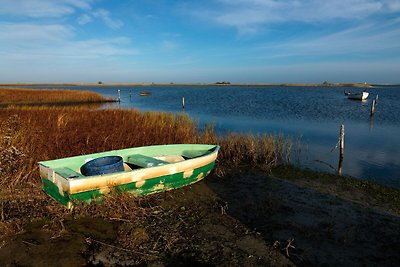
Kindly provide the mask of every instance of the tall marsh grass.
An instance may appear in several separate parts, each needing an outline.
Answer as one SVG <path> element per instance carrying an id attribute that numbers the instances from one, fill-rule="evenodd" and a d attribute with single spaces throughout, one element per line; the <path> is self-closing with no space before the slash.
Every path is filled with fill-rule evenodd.
<path id="1" fill-rule="evenodd" d="M 35 89 L 13 88 L 0 88 L 0 103 L 6 104 L 10 104 L 12 103 L 16 104 L 47 103 L 78 103 L 82 102 L 86 103 L 101 102 L 110 101 L 110 99 L 106 99 L 100 95 L 94 92 L 86 91 L 63 90 L 55 89 Z"/>
<path id="2" fill-rule="evenodd" d="M 173 114 L 154 112 L 141 112 L 137 110 L 91 110 L 86 108 L 70 107 L 12 107 L 0 109 L 0 140 L 8 140 L 0 143 L 2 154 L 2 161 L 7 160 L 3 166 L 13 166 L 13 171 L 6 171 L 0 172 L 1 179 L 0 184 L 15 185 L 25 182 L 39 182 L 37 161 L 42 161 L 78 155 L 131 147 L 161 144 L 188 143 L 198 143 L 219 144 L 221 148 L 218 160 L 220 164 L 232 167 L 244 164 L 272 166 L 284 159 L 286 141 L 282 136 L 278 137 L 269 135 L 257 136 L 233 134 L 221 137 L 217 136 L 213 126 L 208 126 L 202 130 L 185 114 Z M 9 176 L 7 180 L 5 176 Z"/>

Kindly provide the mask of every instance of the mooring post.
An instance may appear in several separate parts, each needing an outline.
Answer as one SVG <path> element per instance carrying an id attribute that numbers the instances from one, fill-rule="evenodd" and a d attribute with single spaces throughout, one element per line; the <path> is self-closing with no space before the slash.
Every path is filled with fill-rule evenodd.
<path id="1" fill-rule="evenodd" d="M 184 112 L 185 105 L 184 100 L 184 96 L 182 96 L 182 109 Z"/>
<path id="2" fill-rule="evenodd" d="M 132 93 L 130 89 L 129 93 L 129 97 L 131 102 Z"/>
<path id="3" fill-rule="evenodd" d="M 121 100 L 120 89 L 118 89 L 118 102 L 122 101 Z"/>
<path id="4" fill-rule="evenodd" d="M 374 114 L 375 109 L 375 105 L 376 101 L 374 99 L 372 102 L 370 116 L 372 117 Z"/>
<path id="5" fill-rule="evenodd" d="M 343 157 L 344 155 L 344 127 L 343 123 L 340 127 L 340 156 Z"/>
<path id="6" fill-rule="evenodd" d="M 378 102 L 378 95 L 376 95 L 375 100 L 375 106 Z"/>
<path id="7" fill-rule="evenodd" d="M 339 139 L 340 151 L 339 159 L 338 174 L 341 175 L 342 173 L 342 166 L 344 155 L 344 126 L 343 123 L 340 127 Z"/>
<path id="8" fill-rule="evenodd" d="M 370 129 L 369 127 L 370 131 L 371 132 L 372 132 L 374 124 L 374 117 L 372 116 L 370 116 Z"/>

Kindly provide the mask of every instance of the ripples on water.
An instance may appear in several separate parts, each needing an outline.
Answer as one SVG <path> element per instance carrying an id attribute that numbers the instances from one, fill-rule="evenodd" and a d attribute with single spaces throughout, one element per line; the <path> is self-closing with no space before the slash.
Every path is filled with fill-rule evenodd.
<path id="1" fill-rule="evenodd" d="M 362 88 L 327 87 L 293 87 L 207 86 L 172 86 L 116 87 L 112 86 L 90 87 L 67 87 L 62 88 L 96 91 L 106 96 L 117 97 L 117 89 L 121 90 L 121 103 L 110 107 L 137 108 L 144 110 L 154 110 L 174 112 L 182 112 L 182 95 L 185 99 L 185 112 L 202 123 L 215 122 L 219 133 L 224 134 L 230 131 L 250 133 L 281 133 L 292 136 L 295 140 L 301 137 L 301 165 L 314 169 L 335 172 L 338 163 L 338 151 L 330 152 L 337 142 L 340 124 L 345 124 L 345 155 L 342 173 L 360 178 L 373 180 L 391 186 L 400 187 L 400 87 L 383 87 L 367 89 L 371 93 L 367 101 L 348 100 L 344 95 L 343 91 L 362 91 Z M 371 101 L 379 94 L 378 102 L 373 119 L 370 118 Z M 143 97 L 139 96 L 140 91 L 152 92 L 151 96 Z"/>

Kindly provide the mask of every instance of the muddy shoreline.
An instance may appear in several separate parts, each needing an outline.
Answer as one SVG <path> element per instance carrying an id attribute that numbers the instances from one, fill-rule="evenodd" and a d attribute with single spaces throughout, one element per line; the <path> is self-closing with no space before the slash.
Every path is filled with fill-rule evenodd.
<path id="1" fill-rule="evenodd" d="M 326 183 L 325 187 L 333 190 L 329 193 L 322 193 L 314 189 L 301 184 L 264 175 L 258 171 L 250 170 L 228 178 L 233 186 L 225 187 L 224 182 L 213 180 L 208 180 L 208 185 L 223 199 L 229 203 L 228 214 L 237 219 L 251 229 L 260 233 L 265 242 L 270 243 L 287 244 L 288 240 L 292 240 L 293 248 L 289 248 L 289 258 L 295 265 L 302 266 L 397 266 L 400 262 L 400 256 L 398 252 L 400 248 L 400 218 L 389 209 L 379 206 L 373 208 L 367 203 L 349 201 L 337 196 L 341 192 L 336 192 Z M 353 194 L 364 195 L 362 191 L 354 189 Z"/>
<path id="2" fill-rule="evenodd" d="M 222 178 L 213 174 L 200 183 L 177 190 L 140 198 L 119 199 L 69 213 L 41 192 L 37 185 L 30 190 L 37 190 L 37 197 L 30 203 L 25 203 L 25 209 L 15 198 L 13 203 L 2 200 L 2 209 L 5 222 L 9 215 L 23 219 L 31 217 L 18 234 L 3 237 L 0 244 L 0 266 L 32 266 L 57 265 L 62 257 L 65 266 L 125 266 L 140 265 L 163 266 L 364 266 L 397 266 L 400 262 L 400 217 L 384 207 L 372 208 L 366 204 L 346 200 L 331 193 L 322 193 L 305 185 L 272 177 L 263 171 L 254 169 L 242 169 L 228 172 Z M 47 213 L 46 217 L 38 218 L 37 214 Z M 355 189 L 354 194 L 366 194 Z M 126 210 L 120 210 L 122 204 Z"/>

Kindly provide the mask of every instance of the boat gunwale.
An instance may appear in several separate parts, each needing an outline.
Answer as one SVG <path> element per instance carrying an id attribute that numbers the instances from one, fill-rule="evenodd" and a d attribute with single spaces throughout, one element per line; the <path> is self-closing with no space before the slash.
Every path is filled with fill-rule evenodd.
<path id="1" fill-rule="evenodd" d="M 119 153 L 125 154 L 127 152 L 134 150 L 146 149 L 151 148 L 156 149 L 154 148 L 176 147 L 183 147 L 187 146 L 194 147 L 210 147 L 209 149 L 217 148 L 218 151 L 220 147 L 219 145 L 207 144 L 169 144 L 165 145 L 156 145 L 144 146 L 128 148 L 119 149 L 107 151 L 88 154 L 81 155 L 77 155 L 63 158 L 47 160 L 45 161 L 40 161 L 37 163 L 47 167 L 51 167 L 45 164 L 52 163 L 57 162 L 57 163 L 70 160 L 72 159 L 85 158 L 89 158 L 93 156 L 104 155 L 113 155 L 118 152 Z"/>

